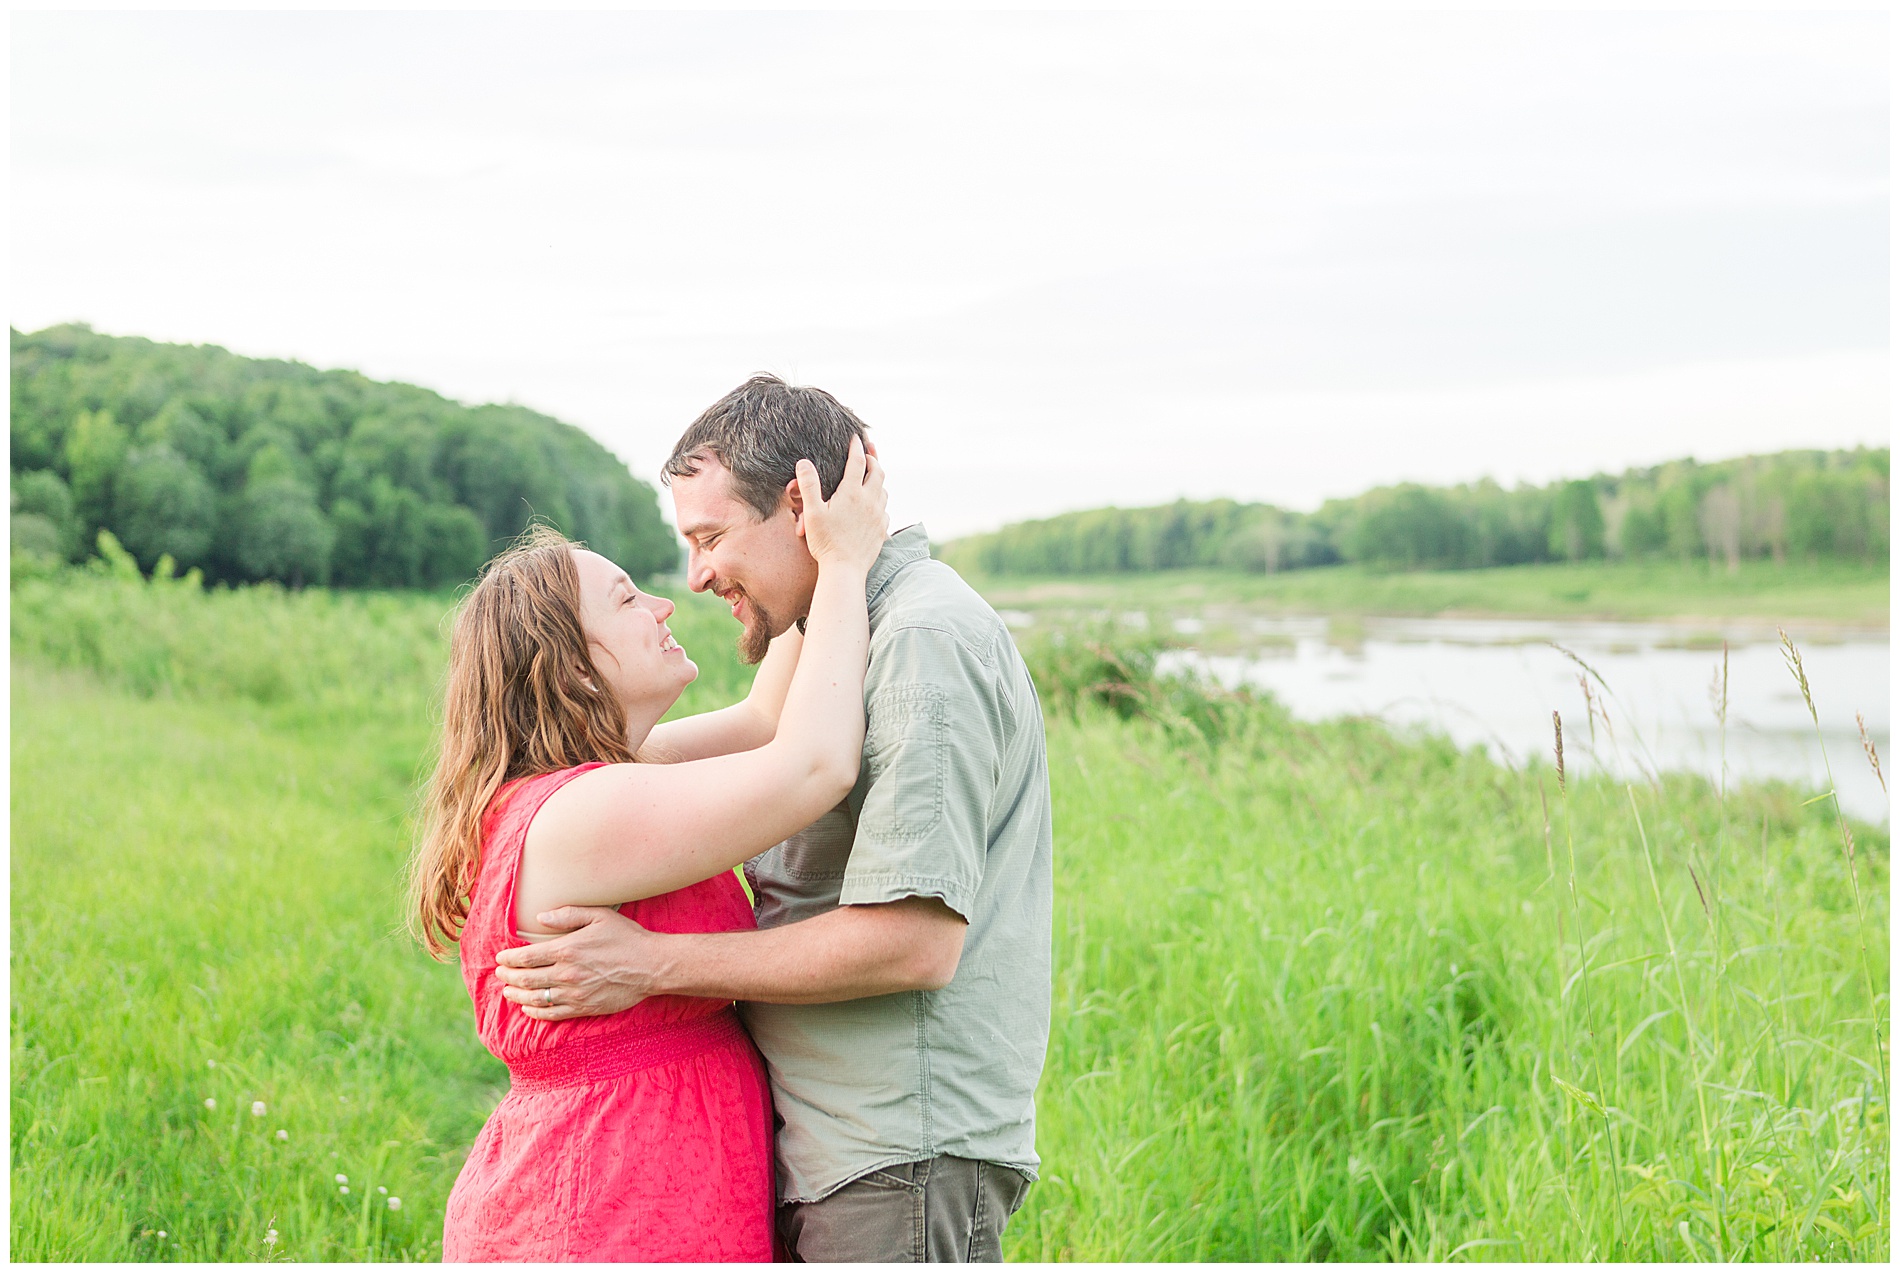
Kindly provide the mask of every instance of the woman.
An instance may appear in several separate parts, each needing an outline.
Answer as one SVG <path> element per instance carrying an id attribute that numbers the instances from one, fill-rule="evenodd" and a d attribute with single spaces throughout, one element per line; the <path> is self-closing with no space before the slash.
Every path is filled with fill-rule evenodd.
<path id="1" fill-rule="evenodd" d="M 559 904 L 619 905 L 636 923 L 660 931 L 721 931 L 752 926 L 751 908 L 731 868 L 812 822 L 846 795 L 856 779 L 864 727 L 862 688 L 868 642 L 865 579 L 886 535 L 882 473 L 855 442 L 840 486 L 827 503 L 809 461 L 798 465 L 803 533 L 820 571 L 802 642 L 794 631 L 774 642 L 745 704 L 654 729 L 698 670 L 664 628 L 672 603 L 639 593 L 616 566 L 542 530 L 492 562 L 463 605 L 453 631 L 440 760 L 429 787 L 424 833 L 412 870 L 413 913 L 432 954 L 457 941 L 481 1041 L 510 1066 L 512 1088 L 479 1135 L 447 1203 L 445 1261 L 771 1260 L 773 1180 L 771 1100 L 762 1061 L 727 1002 L 659 996 L 612 1016 L 539 1023 L 502 998 L 494 954 L 535 936 L 533 916 Z M 658 752 L 682 758 L 675 764 L 636 763 Z"/>

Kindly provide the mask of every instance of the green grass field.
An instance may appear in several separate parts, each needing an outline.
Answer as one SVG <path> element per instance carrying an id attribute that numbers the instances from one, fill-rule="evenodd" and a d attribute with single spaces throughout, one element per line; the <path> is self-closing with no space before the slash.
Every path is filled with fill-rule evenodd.
<path id="1" fill-rule="evenodd" d="M 1033 578 L 972 578 L 997 607 L 1037 612 L 1071 610 L 1193 610 L 1228 606 L 1261 613 L 1289 613 L 1570 617 L 1612 619 L 1810 619 L 1857 626 L 1888 626 L 1890 587 L 1888 567 L 1831 562 L 1797 567 L 1750 561 L 1733 577 L 1704 563 L 1649 562 L 1536 565 L 1464 571 L 1377 572 L 1353 565 L 1266 575 L 1213 571 Z"/>
<path id="2" fill-rule="evenodd" d="M 1118 717 L 1050 693 L 1057 869 L 1055 1024 L 1038 1109 L 1043 1178 L 1008 1233 L 1012 1259 L 1886 1259 L 1890 1250 L 1886 1072 L 1889 846 L 1886 830 L 1855 824 L 1853 874 L 1829 803 L 1778 785 L 1720 794 L 1693 778 L 1631 788 L 1594 780 L 1561 790 L 1551 769 L 1512 770 L 1433 738 L 1398 738 L 1367 721 L 1305 726 L 1265 703 Z M 436 1259 L 445 1194 L 507 1074 L 475 1041 L 458 969 L 432 963 L 399 932 L 398 889 L 416 783 L 427 759 L 447 597 L 219 592 L 97 574 L 15 579 L 12 598 L 12 1257 L 19 1260 Z M 689 605 L 672 625 L 704 671 L 683 707 L 702 710 L 743 692 L 722 607 Z"/>

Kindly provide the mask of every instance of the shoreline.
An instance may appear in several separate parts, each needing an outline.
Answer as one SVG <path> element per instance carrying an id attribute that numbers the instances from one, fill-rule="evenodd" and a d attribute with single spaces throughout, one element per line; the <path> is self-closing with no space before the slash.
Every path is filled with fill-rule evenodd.
<path id="1" fill-rule="evenodd" d="M 1544 621 L 1660 624 L 1679 629 L 1745 628 L 1772 636 L 1776 626 L 1795 626 L 1850 636 L 1883 634 L 1891 630 L 1891 585 L 1885 567 L 1834 567 L 1797 572 L 1753 562 L 1737 576 L 1655 563 L 1612 565 L 1596 563 L 1582 566 L 1531 565 L 1480 570 L 1379 574 L 1348 565 L 1264 576 L 1205 570 L 1083 576 L 964 576 L 996 609 L 1026 612 L 1173 610 L 1282 618 L 1334 616 L 1477 621 Z"/>

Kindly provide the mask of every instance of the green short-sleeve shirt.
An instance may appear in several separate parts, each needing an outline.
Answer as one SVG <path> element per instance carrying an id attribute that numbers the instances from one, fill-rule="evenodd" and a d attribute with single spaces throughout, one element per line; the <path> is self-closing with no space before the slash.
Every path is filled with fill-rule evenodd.
<path id="1" fill-rule="evenodd" d="M 871 640 L 866 686 L 867 732 L 859 781 L 847 800 L 807 829 L 747 864 L 761 927 L 795 922 L 842 905 L 881 903 L 913 896 L 937 897 L 969 922 L 957 974 L 945 988 L 818 1005 L 743 1004 L 743 1015 L 770 1068 L 777 1115 L 780 1201 L 812 1201 L 877 1167 L 947 1154 L 1007 1165 L 1035 1178 L 1033 1093 L 1042 1069 L 1049 1028 L 1053 834 L 1043 724 L 1033 684 L 1002 620 L 952 569 L 931 559 L 924 529 L 914 525 L 889 539 L 868 580 Z"/>

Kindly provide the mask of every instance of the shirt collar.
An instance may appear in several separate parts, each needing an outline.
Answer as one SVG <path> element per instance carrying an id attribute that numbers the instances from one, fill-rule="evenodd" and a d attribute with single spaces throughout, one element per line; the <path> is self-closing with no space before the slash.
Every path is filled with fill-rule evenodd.
<path id="1" fill-rule="evenodd" d="M 928 559 L 930 553 L 927 532 L 920 522 L 898 531 L 888 538 L 868 574 L 866 588 L 867 603 L 874 602 L 884 587 L 900 569 L 917 561 Z"/>

